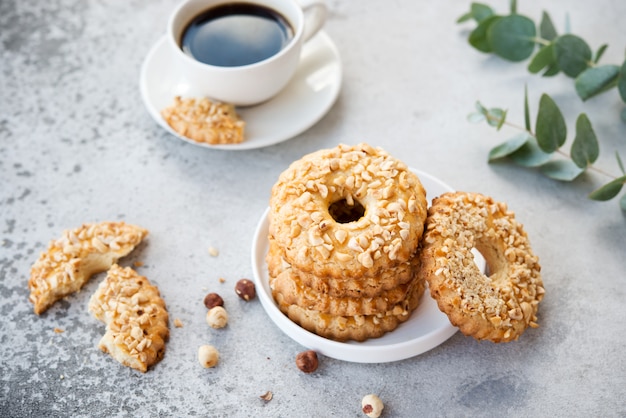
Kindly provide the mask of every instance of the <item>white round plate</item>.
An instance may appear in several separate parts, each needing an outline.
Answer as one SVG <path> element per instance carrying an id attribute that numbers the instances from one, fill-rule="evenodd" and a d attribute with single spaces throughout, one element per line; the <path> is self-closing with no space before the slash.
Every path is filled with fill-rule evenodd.
<path id="1" fill-rule="evenodd" d="M 298 343 L 323 355 L 341 360 L 362 363 L 379 363 L 397 361 L 419 355 L 441 344 L 453 335 L 457 330 L 449 321 L 448 317 L 438 309 L 436 302 L 432 299 L 428 290 L 424 294 L 419 306 L 408 321 L 402 324 L 395 330 L 381 337 L 361 342 L 338 342 L 321 337 L 302 328 L 291 320 L 280 311 L 273 299 L 269 285 L 269 279 L 265 257 L 269 248 L 268 235 L 268 209 L 266 209 L 258 224 L 253 240 L 252 253 L 252 267 L 259 299 L 268 315 L 281 330 Z M 438 179 L 426 173 L 412 169 L 419 177 L 427 192 L 429 202 L 434 197 L 453 189 Z M 480 269 L 484 271 L 485 263 L 480 253 L 475 253 L 475 261 Z"/>
<path id="2" fill-rule="evenodd" d="M 300 63 L 293 78 L 282 92 L 271 100 L 256 106 L 237 108 L 238 113 L 246 123 L 245 141 L 238 144 L 212 145 L 199 143 L 180 135 L 170 128 L 160 115 L 160 111 L 173 103 L 175 96 L 194 97 L 193 87 L 185 81 L 171 58 L 171 52 L 164 36 L 153 46 L 143 62 L 140 77 L 140 90 L 144 103 L 153 119 L 161 126 L 173 135 L 189 143 L 214 149 L 231 150 L 242 150 L 266 147 L 289 139 L 305 131 L 321 119 L 329 110 L 337 98 L 342 83 L 342 68 L 339 53 L 333 41 L 323 30 L 303 46 Z"/>

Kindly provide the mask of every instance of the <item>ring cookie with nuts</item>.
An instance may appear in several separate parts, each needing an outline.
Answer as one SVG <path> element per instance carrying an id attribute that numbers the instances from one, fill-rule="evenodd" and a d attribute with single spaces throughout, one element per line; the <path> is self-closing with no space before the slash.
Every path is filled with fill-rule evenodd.
<path id="1" fill-rule="evenodd" d="M 120 363 L 131 368 L 144 372 L 163 357 L 165 349 L 165 343 L 169 336 L 168 315 L 165 304 L 157 287 L 151 284 L 147 278 L 140 275 L 129 267 L 123 268 L 115 264 L 108 272 L 107 275 L 89 301 L 89 311 L 98 319 L 106 324 L 106 331 L 99 343 L 99 348 L 104 352 L 108 353 Z"/>
<path id="2" fill-rule="evenodd" d="M 357 280 L 363 277 L 377 277 L 381 271 L 409 261 L 414 254 L 422 235 L 427 206 L 424 189 L 418 178 L 405 164 L 389 155 L 381 149 L 364 144 L 354 146 L 340 145 L 332 149 L 318 151 L 304 156 L 282 173 L 273 187 L 270 202 L 270 239 L 276 240 L 288 262 L 301 271 L 338 280 Z M 391 278 L 393 285 L 399 284 Z"/>
<path id="3" fill-rule="evenodd" d="M 415 272 L 419 265 L 419 259 L 414 257 L 407 262 L 398 264 L 392 268 L 381 271 L 378 275 L 360 277 L 355 280 L 338 279 L 333 277 L 321 276 L 301 271 L 286 261 L 280 248 L 275 240 L 269 239 L 269 249 L 266 259 L 270 276 L 276 279 L 285 270 L 293 271 L 301 287 L 311 289 L 316 293 L 338 298 L 348 297 L 357 298 L 373 298 L 381 296 L 388 292 L 397 292 L 399 287 L 405 287 L 415 276 Z"/>
<path id="4" fill-rule="evenodd" d="M 93 274 L 105 271 L 121 258 L 129 254 L 142 240 L 149 233 L 145 229 L 122 222 L 102 222 L 104 223 L 85 224 L 78 228 L 64 231 L 61 237 L 50 242 L 46 251 L 41 254 L 37 261 L 33 264 L 28 284 L 30 291 L 29 299 L 34 305 L 34 312 L 38 315 L 42 313 L 58 300 L 79 290 Z"/>
<path id="5" fill-rule="evenodd" d="M 528 326 L 537 327 L 537 308 L 544 295 L 544 291 L 538 260 L 531 249 L 527 234 L 504 203 L 495 201 L 490 197 L 474 193 L 457 192 L 444 194 L 434 200 L 429 212 L 421 257 L 423 266 L 421 273 L 429 284 L 432 297 L 437 300 L 439 308 L 448 315 L 452 324 L 459 327 L 462 333 L 480 340 L 490 340 L 494 342 L 505 342 L 517 339 Z M 489 277 L 482 273 L 473 261 L 472 248 L 477 249 L 485 258 L 489 271 Z"/>
<path id="6" fill-rule="evenodd" d="M 388 311 L 374 315 L 361 315 L 345 316 L 325 314 L 318 311 L 305 308 L 295 304 L 288 304 L 284 302 L 281 294 L 276 294 L 275 299 L 280 310 L 292 320 L 303 328 L 320 336 L 337 341 L 344 341 L 348 340 L 363 341 L 372 338 L 377 338 L 395 329 L 402 323 L 408 320 L 418 305 L 425 288 L 423 281 L 415 280 L 411 285 L 411 289 L 405 300 Z"/>
<path id="7" fill-rule="evenodd" d="M 306 273 L 302 273 L 285 262 L 277 250 L 270 248 L 267 258 L 270 266 L 270 287 L 275 298 L 280 294 L 283 302 L 287 304 L 294 304 L 323 313 L 342 316 L 365 315 L 373 315 L 386 312 L 406 299 L 411 289 L 411 285 L 417 274 L 419 266 L 419 258 L 415 256 L 409 264 L 410 268 L 407 282 L 390 289 L 381 291 L 373 296 L 360 295 L 337 297 L 324 291 L 320 291 L 308 285 L 302 278 L 311 275 Z"/>

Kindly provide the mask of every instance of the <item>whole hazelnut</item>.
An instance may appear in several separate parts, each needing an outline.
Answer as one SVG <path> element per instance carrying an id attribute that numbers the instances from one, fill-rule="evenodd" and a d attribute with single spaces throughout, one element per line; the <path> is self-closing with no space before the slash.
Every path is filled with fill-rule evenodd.
<path id="1" fill-rule="evenodd" d="M 206 316 L 206 320 L 207 324 L 216 329 L 222 328 L 226 326 L 228 322 L 228 315 L 225 309 L 221 306 L 215 306 L 208 311 Z"/>
<path id="2" fill-rule="evenodd" d="M 204 301 L 204 305 L 208 308 L 206 309 L 210 309 L 216 306 L 223 306 L 224 302 L 222 298 L 219 294 L 215 293 L 209 293 L 205 296 Z"/>
<path id="3" fill-rule="evenodd" d="M 373 418 L 378 418 L 381 414 L 384 407 L 383 403 L 377 395 L 373 394 L 369 394 L 362 398 L 362 410 L 368 417 Z"/>
<path id="4" fill-rule="evenodd" d="M 256 294 L 255 286 L 253 282 L 247 279 L 241 279 L 236 283 L 235 290 L 238 296 L 246 301 L 250 301 L 251 299 L 255 298 Z"/>
<path id="5" fill-rule="evenodd" d="M 307 373 L 311 373 L 318 369 L 318 357 L 316 352 L 312 350 L 308 350 L 298 354 L 296 357 L 296 365 L 302 372 Z"/>
<path id="6" fill-rule="evenodd" d="M 218 362 L 219 358 L 219 352 L 214 346 L 210 345 L 201 345 L 198 350 L 198 360 L 201 365 L 206 368 L 211 368 L 216 366 Z"/>

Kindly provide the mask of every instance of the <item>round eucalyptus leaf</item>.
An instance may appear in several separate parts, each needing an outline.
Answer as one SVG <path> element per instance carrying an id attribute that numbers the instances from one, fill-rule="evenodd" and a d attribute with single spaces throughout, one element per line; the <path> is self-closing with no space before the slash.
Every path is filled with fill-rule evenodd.
<path id="1" fill-rule="evenodd" d="M 564 119 L 560 110 L 551 97 L 544 93 L 541 97 L 536 122 L 536 126 L 535 131 L 538 144 L 542 151 L 549 153 L 554 152 L 565 143 L 567 134 L 567 128 Z"/>
<path id="2" fill-rule="evenodd" d="M 557 32 L 549 15 L 544 11 L 541 19 L 539 27 L 539 31 L 541 38 L 550 41 L 554 39 L 558 36 Z"/>
<path id="3" fill-rule="evenodd" d="M 488 161 L 491 162 L 498 159 L 503 158 L 513 153 L 525 144 L 528 140 L 533 138 L 526 132 L 522 132 L 514 137 L 499 145 L 491 149 L 489 153 Z"/>
<path id="4" fill-rule="evenodd" d="M 582 173 L 585 171 L 579 167 L 570 160 L 555 160 L 547 163 L 541 166 L 540 169 L 543 174 L 553 179 L 561 181 L 572 181 Z"/>
<path id="5" fill-rule="evenodd" d="M 589 67 L 579 74 L 575 81 L 575 88 L 580 98 L 584 101 L 615 86 L 618 81 L 618 78 L 620 74 L 620 68 L 616 65 L 602 65 L 604 66 L 593 67 Z"/>
<path id="6" fill-rule="evenodd" d="M 492 108 L 488 110 L 487 117 L 487 121 L 490 126 L 494 126 L 499 130 L 505 122 L 507 114 L 506 110 L 499 108 Z"/>
<path id="7" fill-rule="evenodd" d="M 515 14 L 500 18 L 492 23 L 487 29 L 487 41 L 494 53 L 503 58 L 514 62 L 525 60 L 531 56 L 535 48 L 536 29 L 535 24 L 532 20 L 524 16 Z"/>
<path id="8" fill-rule="evenodd" d="M 471 46 L 482 52 L 488 53 L 492 52 L 492 48 L 487 39 L 487 33 L 489 28 L 492 24 L 500 19 L 500 16 L 493 15 L 480 22 L 476 28 L 471 32 L 468 39 Z"/>
<path id="9" fill-rule="evenodd" d="M 530 62 L 528 66 L 528 71 L 534 74 L 538 73 L 545 68 L 552 66 L 556 63 L 554 56 L 553 48 L 553 44 L 549 44 L 549 45 L 539 49 Z"/>
<path id="10" fill-rule="evenodd" d="M 525 144 L 508 157 L 516 164 L 525 167 L 538 167 L 548 162 L 551 158 L 552 154 L 543 152 L 539 147 L 535 138 L 531 137 Z"/>
<path id="11" fill-rule="evenodd" d="M 588 67 L 592 59 L 592 51 L 586 42 L 579 37 L 571 34 L 566 34 L 556 38 L 554 42 L 554 49 L 555 59 L 560 69 L 567 75 L 571 77 L 576 77 Z"/>
<path id="12" fill-rule="evenodd" d="M 602 201 L 606 201 L 611 199 L 618 195 L 621 190 L 623 186 L 626 181 L 626 176 L 622 176 L 604 185 L 598 189 L 589 194 L 589 198 L 593 200 Z"/>
<path id="13" fill-rule="evenodd" d="M 485 115 L 481 113 L 475 112 L 474 112 L 468 115 L 468 121 L 471 123 L 476 123 L 483 122 L 485 119 Z"/>
<path id="14" fill-rule="evenodd" d="M 494 15 L 494 11 L 490 6 L 480 3 L 471 3 L 471 14 L 475 21 L 479 23 L 491 16 Z"/>
<path id="15" fill-rule="evenodd" d="M 555 61 L 553 64 L 549 66 L 547 70 L 541 75 L 544 77 L 548 77 L 553 76 L 559 73 L 560 71 L 560 69 L 557 63 Z"/>
<path id="16" fill-rule="evenodd" d="M 595 162 L 599 155 L 599 145 L 596 135 L 586 114 L 582 113 L 577 119 L 576 124 L 576 135 L 572 145 L 570 154 L 573 161 L 577 166 L 584 169 Z"/>
<path id="17" fill-rule="evenodd" d="M 481 113 L 486 116 L 488 112 L 486 108 L 479 102 L 481 101 L 476 101 L 475 103 L 475 107 L 478 112 Z"/>

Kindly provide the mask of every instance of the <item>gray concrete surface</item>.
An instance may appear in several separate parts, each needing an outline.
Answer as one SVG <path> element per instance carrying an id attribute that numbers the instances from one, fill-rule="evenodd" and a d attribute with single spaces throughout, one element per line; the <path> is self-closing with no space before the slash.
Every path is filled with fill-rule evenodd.
<path id="1" fill-rule="evenodd" d="M 106 1 L 59 0 L 44 2 L 2 0 L 0 10 L 0 417 L 106 417 L 205 416 L 228 417 L 359 417 L 361 397 L 377 392 L 385 403 L 384 417 L 445 416 L 604 416 L 626 416 L 625 218 L 615 201 L 600 204 L 586 199 L 588 193 L 607 179 L 594 172 L 566 185 L 509 164 L 486 164 L 487 150 L 516 132 L 508 127 L 501 132 L 466 122 L 476 100 L 509 109 L 510 121 L 523 123 L 523 88 L 527 85 L 534 114 L 541 92 L 550 92 L 567 116 L 570 142 L 576 114 L 587 112 L 602 143 L 599 166 L 616 175 L 615 151 L 626 157 L 626 127 L 618 118 L 623 105 L 614 91 L 583 104 L 574 93 L 572 80 L 559 76 L 548 80 L 527 74 L 524 64 L 513 64 L 476 52 L 465 43 L 469 26 L 454 23 L 469 7 L 469 1 L 329 1 L 332 11 L 326 30 L 341 52 L 345 78 L 339 100 L 320 122 L 292 140 L 267 148 L 241 152 L 212 151 L 181 142 L 167 133 L 150 118 L 141 101 L 138 86 L 140 64 L 152 45 L 160 38 L 176 0 Z M 480 191 L 507 202 L 525 225 L 541 261 L 546 294 L 539 311 L 540 328 L 530 330 L 517 342 L 499 345 L 476 341 L 458 333 L 435 349 L 414 358 L 388 364 L 358 364 L 323 357 L 318 372 L 306 376 L 294 367 L 295 354 L 304 349 L 281 332 L 269 319 L 259 302 L 242 303 L 232 290 L 237 279 L 251 276 L 250 250 L 254 228 L 268 202 L 269 190 L 281 171 L 306 152 L 361 140 L 384 148 L 410 165 L 430 173 L 461 190 Z M 145 263 L 138 270 L 159 285 L 172 317 L 181 319 L 185 327 L 172 329 L 164 360 L 144 375 L 122 366 L 96 348 L 104 327 L 86 312 L 87 301 L 104 275 L 95 276 L 80 293 L 70 296 L 39 317 L 33 314 L 27 287 L 30 266 L 51 239 L 65 229 L 103 220 L 123 220 L 150 229 L 150 237 L 122 264 Z M 615 0 L 557 0 L 543 5 L 562 32 L 567 14 L 574 32 L 587 39 L 594 49 L 609 43 L 603 62 L 621 64 L 624 58 L 626 2 Z M 227 330 L 213 331 L 205 325 L 202 298 L 211 289 L 222 294 L 231 317 Z M 205 342 L 218 346 L 223 357 L 218 368 L 205 370 L 196 361 L 196 348 Z M 529 1 L 519 3 L 519 11 L 538 21 L 543 6 Z M 275 395 L 269 403 L 258 398 L 268 390 Z M 220 250 L 218 258 L 208 255 L 210 245 Z M 503 14 L 509 4 L 492 2 Z"/>

